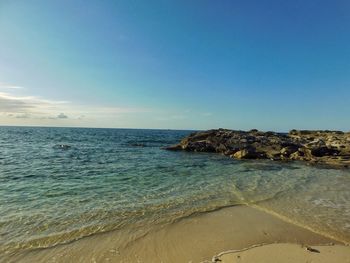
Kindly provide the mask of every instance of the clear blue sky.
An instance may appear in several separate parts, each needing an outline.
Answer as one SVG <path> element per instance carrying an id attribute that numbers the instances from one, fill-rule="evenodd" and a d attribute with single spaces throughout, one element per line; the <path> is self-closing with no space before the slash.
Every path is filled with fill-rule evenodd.
<path id="1" fill-rule="evenodd" d="M 6 0 L 0 0 L 0 125 L 33 125 L 154 128 L 203 129 L 221 127 L 239 129 L 254 129 L 285 131 L 293 128 L 308 129 L 335 129 L 350 130 L 350 0 L 322 0 L 264 1 L 258 0 L 138 1 Z"/>

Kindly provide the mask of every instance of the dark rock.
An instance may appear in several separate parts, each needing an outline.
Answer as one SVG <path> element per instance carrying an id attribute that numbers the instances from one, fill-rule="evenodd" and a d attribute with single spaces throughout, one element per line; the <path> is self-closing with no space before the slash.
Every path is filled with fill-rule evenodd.
<path id="1" fill-rule="evenodd" d="M 266 151 L 266 156 L 268 159 L 275 160 L 279 160 L 281 159 L 281 155 L 279 150 L 269 149 L 271 150 Z"/>
<path id="2" fill-rule="evenodd" d="M 265 158 L 265 157 L 264 153 L 259 152 L 258 153 L 254 147 L 248 147 L 238 151 L 232 155 L 230 156 L 237 159 L 252 159 Z"/>
<path id="3" fill-rule="evenodd" d="M 216 152 L 221 153 L 223 153 L 227 151 L 227 147 L 223 144 L 221 144 L 215 148 Z"/>
<path id="4" fill-rule="evenodd" d="M 233 158 L 240 159 L 252 159 L 256 158 L 256 154 L 255 150 L 247 149 L 243 149 L 239 151 L 238 151 L 232 155 Z"/>
<path id="5" fill-rule="evenodd" d="M 218 129 L 220 130 L 211 130 L 192 133 L 175 146 L 171 146 L 165 149 L 172 150 L 180 150 L 200 152 L 215 152 L 223 154 L 239 159 L 259 159 L 266 158 L 274 160 L 301 160 L 316 164 L 326 164 L 344 167 L 350 165 L 350 132 L 346 133 L 337 131 L 323 131 L 291 130 L 288 134 L 284 134 L 273 132 L 262 132 L 255 129 L 247 132 L 236 130 Z"/>
<path id="6" fill-rule="evenodd" d="M 339 151 L 335 149 L 333 149 L 326 147 L 321 147 L 317 148 L 311 149 L 311 154 L 314 156 L 318 157 L 334 155 L 338 155 L 339 153 Z"/>
<path id="7" fill-rule="evenodd" d="M 299 147 L 295 145 L 289 145 L 291 146 L 287 146 L 281 149 L 280 154 L 281 152 L 281 155 L 288 157 L 293 153 L 297 151 L 298 151 L 298 149 Z"/>

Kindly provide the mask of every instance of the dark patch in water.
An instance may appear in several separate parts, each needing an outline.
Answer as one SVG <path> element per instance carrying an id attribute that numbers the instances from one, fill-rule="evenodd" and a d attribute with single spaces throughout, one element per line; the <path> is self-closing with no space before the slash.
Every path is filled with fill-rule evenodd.
<path id="1" fill-rule="evenodd" d="M 127 141 L 125 145 L 127 146 L 136 147 L 163 147 L 168 145 L 172 143 L 176 144 L 176 141 L 173 142 L 168 140 L 156 140 L 152 139 L 148 140 L 147 139 L 145 140 L 131 141 Z"/>
<path id="2" fill-rule="evenodd" d="M 71 149 L 71 146 L 66 144 L 58 144 L 52 147 L 55 149 L 57 149 L 66 150 Z"/>
<path id="3" fill-rule="evenodd" d="M 184 165 L 184 167 L 189 168 L 187 167 L 199 168 L 203 168 L 207 166 L 207 164 L 205 163 L 191 163 L 193 164 Z"/>
<path id="4" fill-rule="evenodd" d="M 131 177 L 123 177 L 118 180 L 123 181 L 127 181 L 133 178 Z"/>
<path id="5" fill-rule="evenodd" d="M 255 163 L 257 164 L 253 164 L 245 165 L 245 169 L 244 169 L 240 172 L 250 172 L 255 170 L 266 171 L 280 171 L 284 169 L 295 170 L 300 169 L 301 168 L 294 166 L 290 165 L 286 165 L 276 164 L 278 165 L 271 164 L 267 164 Z"/>
<path id="6" fill-rule="evenodd" d="M 147 147 L 147 145 L 143 143 L 132 143 L 128 145 L 131 145 L 129 146 L 136 147 Z"/>

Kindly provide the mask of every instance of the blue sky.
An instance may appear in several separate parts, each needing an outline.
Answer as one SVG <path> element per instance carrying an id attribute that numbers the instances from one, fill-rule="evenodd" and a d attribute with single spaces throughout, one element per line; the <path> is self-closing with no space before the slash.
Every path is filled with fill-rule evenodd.
<path id="1" fill-rule="evenodd" d="M 233 1 L 229 0 L 213 1 L 140 1 L 0 0 L 0 125 L 25 125 L 194 129 L 218 128 L 251 129 L 286 131 L 293 128 L 306 129 L 335 129 L 350 130 L 350 2 L 346 0 L 317 0 L 271 1 L 249 0 Z"/>

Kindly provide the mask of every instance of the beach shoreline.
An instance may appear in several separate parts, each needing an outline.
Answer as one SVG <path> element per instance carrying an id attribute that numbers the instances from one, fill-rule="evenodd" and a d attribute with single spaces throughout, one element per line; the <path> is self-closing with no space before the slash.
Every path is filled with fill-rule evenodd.
<path id="1" fill-rule="evenodd" d="M 36 249 L 18 254 L 7 258 L 3 262 L 211 262 L 214 255 L 220 255 L 223 251 L 240 250 L 259 245 L 266 244 L 287 243 L 292 246 L 296 245 L 300 246 L 330 245 L 336 249 L 344 244 L 338 241 L 313 232 L 302 227 L 292 224 L 261 210 L 243 205 L 219 209 L 215 211 L 190 216 L 170 224 L 156 227 L 145 232 L 129 230 L 120 230 L 94 235 L 66 244 L 58 245 L 50 248 Z M 231 252 L 221 256 L 230 263 Z M 348 245 L 345 250 L 350 251 Z"/>
<path id="2" fill-rule="evenodd" d="M 341 245 L 325 245 L 311 246 L 313 247 L 298 244 L 284 243 L 277 243 L 275 244 L 269 244 L 253 246 L 245 249 L 233 251 L 225 251 L 213 257 L 211 261 L 201 262 L 204 263 L 210 262 L 233 263 L 237 262 L 244 263 L 251 263 L 256 262 L 263 263 L 275 262 L 289 263 L 302 262 L 324 263 L 335 262 L 350 263 L 350 247 Z"/>

